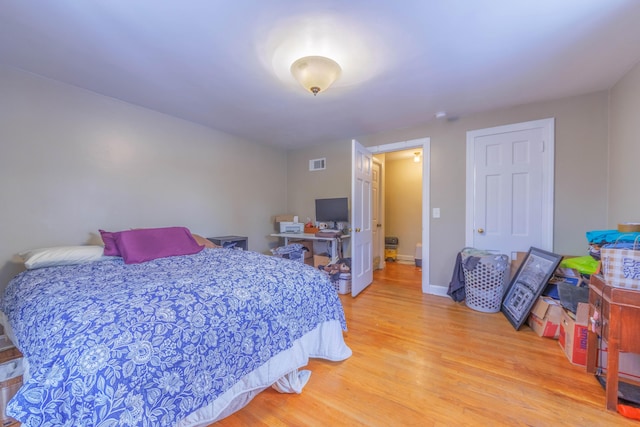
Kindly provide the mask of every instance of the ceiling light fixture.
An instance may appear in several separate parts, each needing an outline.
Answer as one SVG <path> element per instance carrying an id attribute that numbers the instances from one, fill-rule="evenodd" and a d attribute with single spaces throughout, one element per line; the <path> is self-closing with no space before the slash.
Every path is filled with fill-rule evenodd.
<path id="1" fill-rule="evenodd" d="M 413 159 L 415 163 L 419 163 L 420 161 L 420 152 L 416 152 L 414 153 L 414 157 Z"/>
<path id="2" fill-rule="evenodd" d="M 316 95 L 320 92 L 326 90 L 340 75 L 342 70 L 338 63 L 329 58 L 321 56 L 306 56 L 297 60 L 291 65 L 290 70 L 295 79 L 307 90 Z"/>

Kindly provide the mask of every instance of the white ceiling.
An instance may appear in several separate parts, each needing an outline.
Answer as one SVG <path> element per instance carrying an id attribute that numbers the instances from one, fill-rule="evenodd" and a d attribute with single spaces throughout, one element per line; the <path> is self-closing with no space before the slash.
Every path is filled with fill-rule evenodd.
<path id="1" fill-rule="evenodd" d="M 289 148 L 347 139 L 363 135 L 428 123 L 438 111 L 447 111 L 449 117 L 458 117 L 480 111 L 598 91 L 609 88 L 640 60 L 640 0 L 271 0 L 74 0 L 38 1 L 2 0 L 0 7 L 0 64 L 8 65 L 226 132 L 260 143 Z M 300 55 L 328 55 L 342 64 L 343 76 L 331 88 L 315 97 L 303 90 L 288 73 L 289 64 Z"/>

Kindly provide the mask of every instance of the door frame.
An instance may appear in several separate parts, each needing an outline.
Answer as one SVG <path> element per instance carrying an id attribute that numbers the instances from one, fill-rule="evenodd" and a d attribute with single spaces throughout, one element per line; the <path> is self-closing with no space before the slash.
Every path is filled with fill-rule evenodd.
<path id="1" fill-rule="evenodd" d="M 475 229 L 474 219 L 475 177 L 475 166 L 474 162 L 475 156 L 475 138 L 490 135 L 527 130 L 537 128 L 542 128 L 543 145 L 542 166 L 542 201 L 543 205 L 542 212 L 542 250 L 553 251 L 554 197 L 554 170 L 555 148 L 555 118 L 549 118 L 537 120 L 475 130 L 467 132 L 466 163 L 466 205 L 465 246 L 472 246 Z"/>
<path id="2" fill-rule="evenodd" d="M 429 137 L 416 139 L 368 147 L 365 147 L 374 154 L 378 154 L 417 148 L 421 148 L 423 153 L 422 170 L 422 231 L 421 235 L 422 247 L 422 292 L 427 293 L 446 296 L 446 289 L 441 286 L 432 286 L 430 283 L 430 239 L 430 173 L 431 169 L 430 164 L 431 160 L 430 145 L 431 142 Z"/>

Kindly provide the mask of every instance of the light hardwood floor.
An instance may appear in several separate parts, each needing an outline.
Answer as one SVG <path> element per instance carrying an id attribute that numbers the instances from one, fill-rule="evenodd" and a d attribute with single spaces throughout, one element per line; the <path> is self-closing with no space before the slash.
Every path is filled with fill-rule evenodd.
<path id="1" fill-rule="evenodd" d="M 605 410 L 604 391 L 593 376 L 585 373 L 583 368 L 571 365 L 555 340 L 540 338 L 526 325 L 517 333 L 501 313 L 487 314 L 472 310 L 447 298 L 421 294 L 420 273 L 414 266 L 389 263 L 387 269 L 374 274 L 374 283 L 356 298 L 342 294 L 349 329 L 344 338 L 353 351 L 352 357 L 340 363 L 312 360 L 307 368 L 314 372 L 301 395 L 283 395 L 270 388 L 259 395 L 244 409 L 219 422 L 215 426 L 626 426 L 640 426 L 638 422 Z"/>

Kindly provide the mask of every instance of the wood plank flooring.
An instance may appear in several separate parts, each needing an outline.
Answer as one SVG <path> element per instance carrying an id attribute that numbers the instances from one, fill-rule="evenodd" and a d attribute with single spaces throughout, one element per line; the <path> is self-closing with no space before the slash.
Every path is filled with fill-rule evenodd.
<path id="1" fill-rule="evenodd" d="M 411 265 L 388 263 L 386 270 L 375 272 L 374 283 L 356 298 L 342 294 L 349 329 L 344 338 L 353 351 L 353 356 L 344 362 L 310 361 L 308 367 L 313 373 L 301 395 L 285 395 L 268 388 L 242 410 L 219 422 L 215 426 L 638 426 L 638 422 L 605 410 L 604 391 L 593 376 L 585 373 L 583 368 L 571 365 L 555 340 L 540 338 L 526 325 L 517 333 L 501 313 L 490 314 L 474 311 L 447 298 L 421 294 L 420 270 Z"/>

